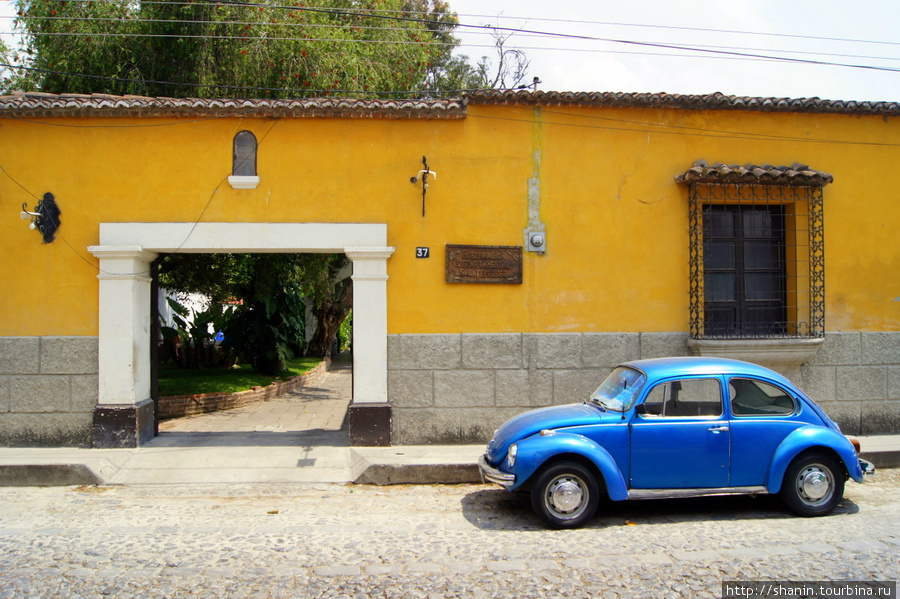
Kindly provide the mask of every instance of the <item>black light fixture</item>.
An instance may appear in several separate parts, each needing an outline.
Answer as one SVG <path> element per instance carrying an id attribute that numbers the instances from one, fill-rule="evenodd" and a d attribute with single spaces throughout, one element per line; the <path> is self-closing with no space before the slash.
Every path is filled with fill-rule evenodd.
<path id="1" fill-rule="evenodd" d="M 44 244 L 54 241 L 55 234 L 60 225 L 60 216 L 61 212 L 56 203 L 53 194 L 48 192 L 44 194 L 43 198 L 38 202 L 33 211 L 28 211 L 27 204 L 23 202 L 20 214 L 20 218 L 24 220 L 30 220 L 30 228 L 39 230 L 42 235 Z"/>

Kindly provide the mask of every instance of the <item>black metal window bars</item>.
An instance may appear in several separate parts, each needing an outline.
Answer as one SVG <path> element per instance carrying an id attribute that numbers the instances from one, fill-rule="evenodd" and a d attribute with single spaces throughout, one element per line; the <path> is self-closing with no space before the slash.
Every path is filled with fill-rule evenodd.
<path id="1" fill-rule="evenodd" d="M 712 166 L 699 162 L 675 180 L 688 184 L 690 240 L 690 335 L 696 339 L 816 338 L 824 336 L 824 243 L 823 186 L 833 180 L 830 174 L 813 171 L 801 164 L 792 167 Z"/>

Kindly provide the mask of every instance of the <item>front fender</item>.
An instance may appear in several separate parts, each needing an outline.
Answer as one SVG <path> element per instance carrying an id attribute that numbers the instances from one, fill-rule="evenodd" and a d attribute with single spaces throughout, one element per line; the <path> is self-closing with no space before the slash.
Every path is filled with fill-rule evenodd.
<path id="1" fill-rule="evenodd" d="M 557 433 L 546 436 L 536 435 L 517 442 L 518 452 L 513 472 L 516 476 L 515 489 L 527 480 L 544 464 L 555 457 L 565 455 L 578 455 L 588 460 L 600 471 L 609 498 L 616 501 L 627 499 L 628 493 L 624 478 L 616 462 L 604 448 L 588 438 L 581 435 L 568 433 Z"/>
<path id="2" fill-rule="evenodd" d="M 833 450 L 839 457 L 851 478 L 858 483 L 863 482 L 863 476 L 858 457 L 850 441 L 843 435 L 831 429 L 817 426 L 805 426 L 792 431 L 781 443 L 776 449 L 768 472 L 767 488 L 770 493 L 774 494 L 780 492 L 785 473 L 793 459 L 802 452 L 810 448 L 823 447 Z"/>

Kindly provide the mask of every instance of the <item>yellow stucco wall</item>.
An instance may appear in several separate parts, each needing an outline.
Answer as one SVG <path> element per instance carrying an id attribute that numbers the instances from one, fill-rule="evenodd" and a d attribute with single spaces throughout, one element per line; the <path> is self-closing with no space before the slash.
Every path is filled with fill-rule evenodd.
<path id="1" fill-rule="evenodd" d="M 99 222 L 382 222 L 388 225 L 388 243 L 397 249 L 388 263 L 388 333 L 620 331 L 688 331 L 688 247 L 687 190 L 673 181 L 697 159 L 734 164 L 805 164 L 833 174 L 836 181 L 825 188 L 826 329 L 830 331 L 900 331 L 899 242 L 894 229 L 900 220 L 900 198 L 891 180 L 892 165 L 900 163 L 900 123 L 882 117 L 629 108 L 615 109 L 470 105 L 463 120 L 279 119 L 76 119 L 0 120 L 0 209 L 0 288 L 0 336 L 98 334 L 98 262 L 85 248 L 99 242 Z M 532 176 L 540 179 L 541 218 L 549 238 L 547 255 L 524 254 L 523 285 L 446 284 L 444 277 L 445 244 L 522 245 L 528 220 L 528 184 Z M 232 190 L 228 184 L 233 134 L 247 128 L 260 140 L 258 164 L 261 182 L 257 190 Z M 52 191 L 62 211 L 58 241 L 47 245 L 17 217 L 23 201 L 31 208 L 37 201 L 36 197 Z M 421 189 L 408 181 L 420 169 L 423 154 L 437 175 L 427 193 L 425 218 L 421 214 Z M 416 246 L 431 247 L 431 259 L 415 259 Z"/>

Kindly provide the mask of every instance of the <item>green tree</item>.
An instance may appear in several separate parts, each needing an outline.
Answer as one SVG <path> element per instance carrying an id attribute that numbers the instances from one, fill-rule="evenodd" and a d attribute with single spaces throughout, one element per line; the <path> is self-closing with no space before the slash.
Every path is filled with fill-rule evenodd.
<path id="1" fill-rule="evenodd" d="M 349 260 L 342 254 L 169 254 L 161 259 L 159 269 L 160 286 L 181 293 L 199 292 L 209 296 L 213 305 L 228 301 L 238 304 L 235 313 L 225 328 L 226 348 L 239 354 L 259 372 L 275 375 L 282 370 L 284 361 L 301 353 L 318 357 L 327 355 L 337 332 L 352 306 L 352 285 L 349 279 Z M 307 345 L 305 337 L 307 303 L 317 323 L 315 332 Z"/>
<path id="2" fill-rule="evenodd" d="M 327 355 L 340 328 L 352 308 L 353 293 L 352 280 L 342 274 L 349 275 L 349 261 L 344 255 L 305 255 L 301 258 L 303 274 L 303 295 L 311 301 L 312 311 L 318 325 L 307 347 L 307 356 L 322 356 Z"/>
<path id="3" fill-rule="evenodd" d="M 305 348 L 305 307 L 301 284 L 303 255 L 291 254 L 257 254 L 244 257 L 254 266 L 252 272 L 241 281 L 236 281 L 235 296 L 242 299 L 233 317 L 225 327 L 225 349 L 234 352 L 252 365 L 255 371 L 274 376 L 284 370 L 286 361 L 295 355 L 302 353 Z"/>
<path id="4" fill-rule="evenodd" d="M 13 85 L 21 89 L 35 89 L 51 93 L 77 92 L 182 97 L 300 97 L 316 95 L 361 95 L 378 92 L 405 94 L 433 91 L 436 83 L 475 84 L 477 69 L 451 54 L 458 41 L 452 34 L 459 21 L 442 0 L 315 0 L 281 2 L 266 0 L 253 2 L 182 0 L 123 2 L 95 2 L 47 0 L 18 0 L 21 27 L 31 70 L 19 73 Z"/>

